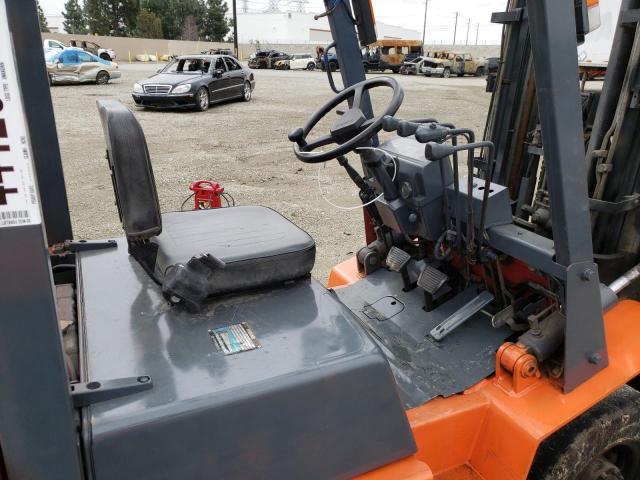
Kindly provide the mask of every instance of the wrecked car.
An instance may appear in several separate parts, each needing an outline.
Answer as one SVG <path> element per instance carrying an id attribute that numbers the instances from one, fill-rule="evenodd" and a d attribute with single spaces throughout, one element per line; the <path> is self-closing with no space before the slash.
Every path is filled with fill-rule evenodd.
<path id="1" fill-rule="evenodd" d="M 100 85 L 106 84 L 112 79 L 116 79 L 121 77 L 121 73 L 116 63 L 100 58 L 93 54 L 76 48 L 68 48 L 61 51 L 54 51 L 47 54 L 45 58 L 50 85 L 65 83 L 89 83 L 93 82 Z"/>
<path id="2" fill-rule="evenodd" d="M 69 47 L 76 47 L 86 51 L 103 59 L 109 61 L 116 61 L 116 54 L 114 50 L 108 48 L 104 48 L 97 44 L 93 42 L 84 40 L 80 41 L 73 39 L 69 42 Z"/>

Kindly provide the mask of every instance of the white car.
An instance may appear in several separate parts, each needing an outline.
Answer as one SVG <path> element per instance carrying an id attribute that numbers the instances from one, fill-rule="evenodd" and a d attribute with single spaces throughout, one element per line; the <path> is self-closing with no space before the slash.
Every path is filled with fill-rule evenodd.
<path id="1" fill-rule="evenodd" d="M 315 61 L 312 55 L 308 53 L 300 53 L 291 55 L 288 59 L 284 60 L 280 60 L 276 62 L 275 69 L 299 69 L 314 70 L 316 65 L 315 66 Z"/>

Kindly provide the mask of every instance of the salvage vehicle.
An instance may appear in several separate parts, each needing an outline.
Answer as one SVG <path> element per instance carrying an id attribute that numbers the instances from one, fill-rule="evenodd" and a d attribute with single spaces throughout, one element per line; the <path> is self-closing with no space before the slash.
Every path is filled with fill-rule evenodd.
<path id="1" fill-rule="evenodd" d="M 467 52 L 452 52 L 448 58 L 451 63 L 450 70 L 451 68 L 451 73 L 455 74 L 460 77 L 467 75 L 482 76 L 486 74 L 487 70 L 487 60 L 482 58 L 478 58 Z"/>
<path id="2" fill-rule="evenodd" d="M 231 49 L 225 48 L 215 48 L 207 50 L 201 52 L 201 54 L 208 55 L 224 55 L 231 56 L 237 59 L 237 57 L 233 52 Z"/>
<path id="3" fill-rule="evenodd" d="M 482 141 L 471 128 L 450 124 L 447 109 L 436 110 L 420 95 L 413 101 L 424 107 L 417 121 L 399 117 L 405 94 L 395 77 L 366 78 L 359 48 L 376 41 L 375 21 L 370 0 L 324 2 L 340 60 L 344 90 L 329 82 L 335 95 L 288 132 L 295 159 L 318 168 L 334 160 L 355 184 L 363 211 L 363 241 L 356 255 L 333 267 L 326 287 L 311 276 L 317 246 L 310 235 L 274 210 L 256 205 L 163 213 L 144 131 L 133 113 L 116 99 L 98 99 L 96 118 L 102 123 L 106 156 L 103 168 L 110 180 L 123 233 L 117 238 L 90 240 L 74 237 L 53 109 L 40 54 L 39 27 L 35 0 L 0 0 L 0 62 L 3 67 L 3 133 L 0 145 L 0 263 L 4 280 L 0 292 L 0 476 L 5 480 L 197 480 L 208 478 L 231 480 L 637 480 L 640 476 L 640 303 L 637 289 L 640 278 L 640 136 L 636 102 L 640 0 L 623 1 L 607 72 L 586 152 L 576 45 L 597 21 L 597 0 L 513 0 L 492 18 L 505 24 L 503 55 Z M 169 135 L 179 146 L 173 164 L 181 183 L 184 157 L 197 149 L 197 138 L 163 124 L 153 135 Z M 110 182 L 88 177 L 80 193 L 87 195 Z M 387 92 L 375 110 L 370 98 Z"/>
<path id="4" fill-rule="evenodd" d="M 440 76 L 447 78 L 452 74 L 462 77 L 466 74 L 477 76 L 483 76 L 487 71 L 487 59 L 478 59 L 474 57 L 469 53 L 459 52 L 441 52 L 437 58 L 431 58 L 423 64 L 422 73 L 428 76 Z"/>
<path id="5" fill-rule="evenodd" d="M 321 46 L 316 46 L 316 68 L 326 72 L 328 65 L 329 71 L 334 72 L 340 68 L 338 59 L 334 49 L 329 52 L 326 51 L 325 47 Z"/>
<path id="6" fill-rule="evenodd" d="M 299 53 L 290 55 L 289 58 L 277 61 L 275 65 L 275 69 L 283 69 L 287 70 L 294 69 L 303 69 L 311 71 L 315 69 L 316 65 L 315 61 L 312 55 L 308 53 Z"/>
<path id="7" fill-rule="evenodd" d="M 139 81 L 134 84 L 132 96 L 136 106 L 148 108 L 194 108 L 200 111 L 206 111 L 212 103 L 233 99 L 239 99 L 250 102 L 255 84 L 254 75 L 250 70 L 244 67 L 234 57 L 223 55 L 186 55 L 178 57 L 151 77 Z"/>
<path id="8" fill-rule="evenodd" d="M 450 78 L 452 67 L 452 62 L 449 58 L 454 55 L 444 52 L 435 57 L 426 57 L 424 62 L 422 64 L 420 71 L 424 76 L 439 76 L 445 78 Z"/>
<path id="9" fill-rule="evenodd" d="M 93 54 L 105 60 L 112 61 L 116 61 L 116 54 L 114 50 L 108 48 L 104 48 L 94 42 L 82 40 L 81 41 L 73 39 L 69 43 L 69 47 L 75 47 L 80 48 Z"/>
<path id="10" fill-rule="evenodd" d="M 365 71 L 376 71 L 383 72 L 390 69 L 394 73 L 399 73 L 404 62 L 412 60 L 417 57 L 422 55 L 423 51 L 423 46 L 421 40 L 383 39 L 369 45 L 362 49 L 363 64 Z"/>
<path id="11" fill-rule="evenodd" d="M 277 61 L 282 60 L 288 58 L 288 54 L 279 51 L 273 50 L 265 51 L 258 52 L 251 58 L 249 60 L 248 64 L 249 68 L 262 69 L 274 69 Z"/>
<path id="12" fill-rule="evenodd" d="M 500 57 L 487 57 L 487 69 L 486 88 L 486 92 L 493 92 L 495 86 L 495 82 L 497 77 L 500 64 Z"/>
<path id="13" fill-rule="evenodd" d="M 118 66 L 115 62 L 108 61 L 88 52 L 74 48 L 68 48 L 61 51 L 50 52 L 45 58 L 50 85 L 69 83 L 95 83 L 101 85 L 107 84 L 111 79 L 117 79 L 121 77 L 121 73 Z"/>
<path id="14" fill-rule="evenodd" d="M 400 74 L 411 75 L 416 75 L 422 71 L 422 67 L 425 61 L 428 61 L 428 57 L 420 56 L 414 59 L 409 61 L 405 61 L 400 69 Z"/>

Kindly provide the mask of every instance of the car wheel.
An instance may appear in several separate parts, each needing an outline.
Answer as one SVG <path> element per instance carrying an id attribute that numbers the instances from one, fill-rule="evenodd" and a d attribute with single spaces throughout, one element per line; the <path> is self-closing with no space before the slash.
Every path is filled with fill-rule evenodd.
<path id="1" fill-rule="evenodd" d="M 312 71 L 315 69 L 315 63 L 311 62 L 309 62 L 307 66 L 307 70 Z"/>
<path id="2" fill-rule="evenodd" d="M 242 97 L 243 101 L 247 102 L 251 100 L 252 96 L 252 91 L 250 82 L 246 81 L 244 85 L 243 93 Z"/>
<path id="3" fill-rule="evenodd" d="M 330 62 L 329 65 L 331 72 L 334 72 L 338 70 L 338 66 L 337 62 Z"/>
<path id="4" fill-rule="evenodd" d="M 449 78 L 451 74 L 451 72 L 449 68 L 445 68 L 442 74 L 442 77 L 445 78 Z"/>
<path id="5" fill-rule="evenodd" d="M 100 85 L 104 85 L 108 83 L 110 79 L 110 76 L 108 72 L 104 71 L 100 71 L 96 76 L 96 84 Z"/>
<path id="6" fill-rule="evenodd" d="M 543 442 L 539 449 L 528 477 L 531 480 L 623 480 L 640 478 L 640 393 L 627 385 L 623 387 L 574 420 Z"/>
<path id="7" fill-rule="evenodd" d="M 107 61 L 111 61 L 111 57 L 106 53 L 102 53 L 100 56 L 101 59 L 102 57 L 102 59 Z"/>
<path id="8" fill-rule="evenodd" d="M 210 98 L 208 90 L 204 87 L 201 87 L 196 93 L 196 106 L 197 110 L 202 112 L 207 110 L 209 107 Z"/>
<path id="9" fill-rule="evenodd" d="M 394 74 L 398 74 L 400 70 L 399 68 L 393 68 L 391 69 Z"/>
<path id="10" fill-rule="evenodd" d="M 485 72 L 483 67 L 479 67 L 476 71 L 476 76 L 480 77 L 485 75 Z"/>

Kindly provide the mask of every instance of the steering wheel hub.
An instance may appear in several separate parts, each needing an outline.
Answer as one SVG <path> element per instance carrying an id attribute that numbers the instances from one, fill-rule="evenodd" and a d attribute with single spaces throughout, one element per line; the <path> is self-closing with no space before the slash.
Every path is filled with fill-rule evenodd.
<path id="1" fill-rule="evenodd" d="M 343 90 L 312 115 L 304 127 L 293 130 L 289 135 L 289 140 L 293 142 L 294 153 L 298 159 L 306 163 L 316 163 L 325 162 L 346 154 L 359 147 L 366 145 L 382 129 L 384 117 L 395 115 L 401 105 L 405 94 L 395 79 L 388 77 L 378 77 L 363 81 Z M 383 113 L 370 119 L 367 118 L 361 107 L 363 99 L 369 90 L 379 87 L 386 87 L 391 89 L 393 93 L 391 100 Z M 312 140 L 308 140 L 309 134 L 319 122 L 344 101 L 348 101 L 350 107 L 330 128 L 330 133 Z M 333 144 L 337 145 L 328 151 L 319 151 L 318 149 Z"/>

